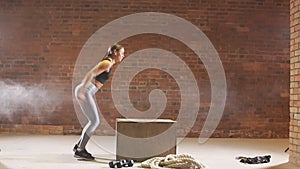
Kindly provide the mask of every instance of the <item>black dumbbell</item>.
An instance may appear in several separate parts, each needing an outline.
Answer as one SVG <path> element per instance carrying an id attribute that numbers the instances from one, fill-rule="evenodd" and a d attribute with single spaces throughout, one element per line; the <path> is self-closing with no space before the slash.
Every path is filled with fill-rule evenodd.
<path id="1" fill-rule="evenodd" d="M 134 165 L 134 161 L 132 160 L 127 160 L 123 159 L 119 161 L 121 162 L 123 167 L 132 167 Z"/>
<path id="2" fill-rule="evenodd" d="M 113 161 L 109 162 L 109 167 L 112 168 L 116 168 L 114 167 L 121 168 L 122 168 L 122 163 L 119 161 Z"/>
<path id="3" fill-rule="evenodd" d="M 115 167 L 119 168 L 126 167 L 132 167 L 134 165 L 134 161 L 132 160 L 127 160 L 123 159 L 119 161 L 113 161 L 109 162 L 110 169 L 111 168 L 115 168 Z"/>

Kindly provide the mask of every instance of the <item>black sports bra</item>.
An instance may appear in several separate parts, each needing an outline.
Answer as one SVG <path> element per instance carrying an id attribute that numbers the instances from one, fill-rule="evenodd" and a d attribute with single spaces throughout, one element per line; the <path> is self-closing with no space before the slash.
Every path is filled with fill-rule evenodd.
<path id="1" fill-rule="evenodd" d="M 109 79 L 111 72 L 112 68 L 110 68 L 108 72 L 106 71 L 103 72 L 95 77 L 95 80 L 103 84 Z M 109 58 L 105 58 L 101 61 L 106 60 L 107 60 L 111 62 L 111 59 Z"/>

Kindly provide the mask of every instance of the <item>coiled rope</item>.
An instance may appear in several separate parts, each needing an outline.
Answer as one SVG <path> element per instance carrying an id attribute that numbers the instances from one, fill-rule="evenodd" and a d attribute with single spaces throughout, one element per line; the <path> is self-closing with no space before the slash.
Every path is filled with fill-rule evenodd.
<path id="1" fill-rule="evenodd" d="M 204 169 L 205 167 L 206 166 L 202 164 L 193 158 L 191 155 L 185 154 L 177 155 L 171 154 L 164 157 L 154 157 L 143 162 L 142 162 L 140 167 L 144 168 L 159 169 L 200 169 Z"/>

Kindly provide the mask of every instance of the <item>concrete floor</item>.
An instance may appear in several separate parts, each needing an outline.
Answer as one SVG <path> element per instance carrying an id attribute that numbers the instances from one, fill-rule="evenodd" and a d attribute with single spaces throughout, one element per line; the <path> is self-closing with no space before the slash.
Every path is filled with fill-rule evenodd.
<path id="1" fill-rule="evenodd" d="M 181 154 L 186 153 L 190 154 L 200 162 L 206 165 L 210 169 L 300 169 L 300 168 L 288 163 L 288 153 L 283 152 L 288 146 L 288 139 L 209 139 L 205 144 L 199 144 L 197 138 L 187 138 L 178 144 L 177 150 L 177 154 Z M 107 164 L 105 164 L 108 160 L 100 160 L 97 162 L 79 161 L 73 157 L 72 147 L 79 137 L 80 136 L 62 136 L 28 135 L 0 135 L 0 169 L 53 169 L 57 168 L 70 169 L 86 169 L 109 168 Z M 116 156 L 111 152 L 115 152 L 115 137 L 93 136 L 93 142 L 88 143 L 88 149 L 96 157 L 112 159 Z M 270 163 L 264 164 L 243 164 L 234 158 L 240 156 L 254 157 L 255 156 L 267 155 L 268 154 L 272 156 Z M 103 150 L 98 145 L 99 142 L 106 147 L 110 148 L 110 150 Z M 139 164 L 135 164 L 134 168 L 138 168 Z"/>

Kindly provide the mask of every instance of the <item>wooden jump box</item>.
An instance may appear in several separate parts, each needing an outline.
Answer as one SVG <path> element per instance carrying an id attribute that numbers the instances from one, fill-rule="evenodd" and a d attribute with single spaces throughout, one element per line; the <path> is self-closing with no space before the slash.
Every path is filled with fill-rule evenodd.
<path id="1" fill-rule="evenodd" d="M 176 154 L 176 121 L 171 120 L 167 119 L 124 119 L 120 118 L 116 120 L 117 135 L 116 154 L 116 160 L 125 159 L 132 159 L 138 162 L 141 162 L 150 158 L 158 156 L 165 156 L 169 154 Z"/>

